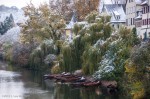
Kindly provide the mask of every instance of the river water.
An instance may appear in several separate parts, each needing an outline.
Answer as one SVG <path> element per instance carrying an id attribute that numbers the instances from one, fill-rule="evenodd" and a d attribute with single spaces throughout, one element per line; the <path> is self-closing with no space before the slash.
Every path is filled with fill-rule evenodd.
<path id="1" fill-rule="evenodd" d="M 102 92 L 100 88 L 73 88 L 68 85 L 64 84 L 64 85 L 59 84 L 55 84 L 53 81 L 47 80 L 43 80 L 42 73 L 37 71 L 35 72 L 23 69 L 15 68 L 14 67 L 16 66 L 11 66 L 4 62 L 0 62 L 0 99 L 113 99 L 111 98 L 117 99 L 117 97 L 109 95 L 102 94 Z"/>

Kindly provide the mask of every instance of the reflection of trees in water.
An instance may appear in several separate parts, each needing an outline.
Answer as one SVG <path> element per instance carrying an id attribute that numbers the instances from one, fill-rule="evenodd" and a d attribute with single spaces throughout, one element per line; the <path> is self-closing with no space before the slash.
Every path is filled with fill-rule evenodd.
<path id="1" fill-rule="evenodd" d="M 46 89 L 46 87 L 43 77 L 43 73 L 39 71 L 35 71 L 33 72 L 34 71 L 30 72 L 33 74 L 31 76 L 33 77 L 30 79 L 33 79 L 33 82 L 37 83 L 44 89 Z"/>
<path id="2" fill-rule="evenodd" d="M 104 96 L 103 96 L 99 94 L 101 91 L 99 88 L 84 88 L 80 90 L 82 99 L 104 99 Z"/>
<path id="3" fill-rule="evenodd" d="M 55 89 L 55 95 L 54 99 L 103 99 L 108 98 L 110 99 L 109 96 L 107 96 L 103 95 L 100 88 L 73 88 L 67 85 L 57 85 Z"/>
<path id="4" fill-rule="evenodd" d="M 26 82 L 30 81 L 38 84 L 40 88 L 41 87 L 44 89 L 46 89 L 46 87 L 43 77 L 43 73 L 39 71 L 25 70 L 25 69 L 20 71 L 23 71 L 21 72 L 22 74 L 22 79 L 25 83 Z"/>
<path id="5" fill-rule="evenodd" d="M 79 89 L 72 89 L 70 86 L 66 85 L 57 85 L 55 89 L 56 89 L 55 92 L 55 98 L 53 99 L 82 99 L 80 97 L 80 93 Z"/>

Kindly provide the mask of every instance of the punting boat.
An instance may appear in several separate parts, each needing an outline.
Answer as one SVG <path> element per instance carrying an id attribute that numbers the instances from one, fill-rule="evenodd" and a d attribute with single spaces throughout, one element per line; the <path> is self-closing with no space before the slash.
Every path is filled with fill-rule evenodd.
<path id="1" fill-rule="evenodd" d="M 47 79 L 55 79 L 57 83 L 59 81 L 62 82 L 69 82 L 80 81 L 85 80 L 80 76 L 75 75 L 68 73 L 63 73 L 61 74 L 55 74 L 49 75 L 51 74 L 47 75 L 44 75 L 44 78 Z M 82 78 L 82 79 L 81 80 L 81 78 Z"/>

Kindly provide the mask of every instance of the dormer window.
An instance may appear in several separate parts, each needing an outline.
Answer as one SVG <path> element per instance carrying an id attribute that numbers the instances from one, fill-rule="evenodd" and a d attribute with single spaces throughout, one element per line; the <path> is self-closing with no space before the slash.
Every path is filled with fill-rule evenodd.
<path id="1" fill-rule="evenodd" d="M 120 19 L 120 15 L 116 16 L 116 19 L 119 20 Z"/>
<path id="2" fill-rule="evenodd" d="M 116 20 L 119 20 L 120 19 L 120 15 L 117 11 L 113 11 L 115 16 Z"/>
<path id="3" fill-rule="evenodd" d="M 115 1 L 115 4 L 118 4 L 118 1 Z"/>

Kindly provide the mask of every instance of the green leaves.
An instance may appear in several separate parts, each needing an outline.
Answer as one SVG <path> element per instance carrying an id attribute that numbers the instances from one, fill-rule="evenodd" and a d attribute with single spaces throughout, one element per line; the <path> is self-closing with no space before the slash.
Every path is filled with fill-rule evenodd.
<path id="1" fill-rule="evenodd" d="M 0 22 L 0 34 L 2 35 L 6 32 L 11 28 L 14 27 L 14 23 L 15 25 L 14 20 L 12 15 L 11 13 L 9 17 L 5 17 L 7 18 L 3 21 L 5 22 Z"/>

